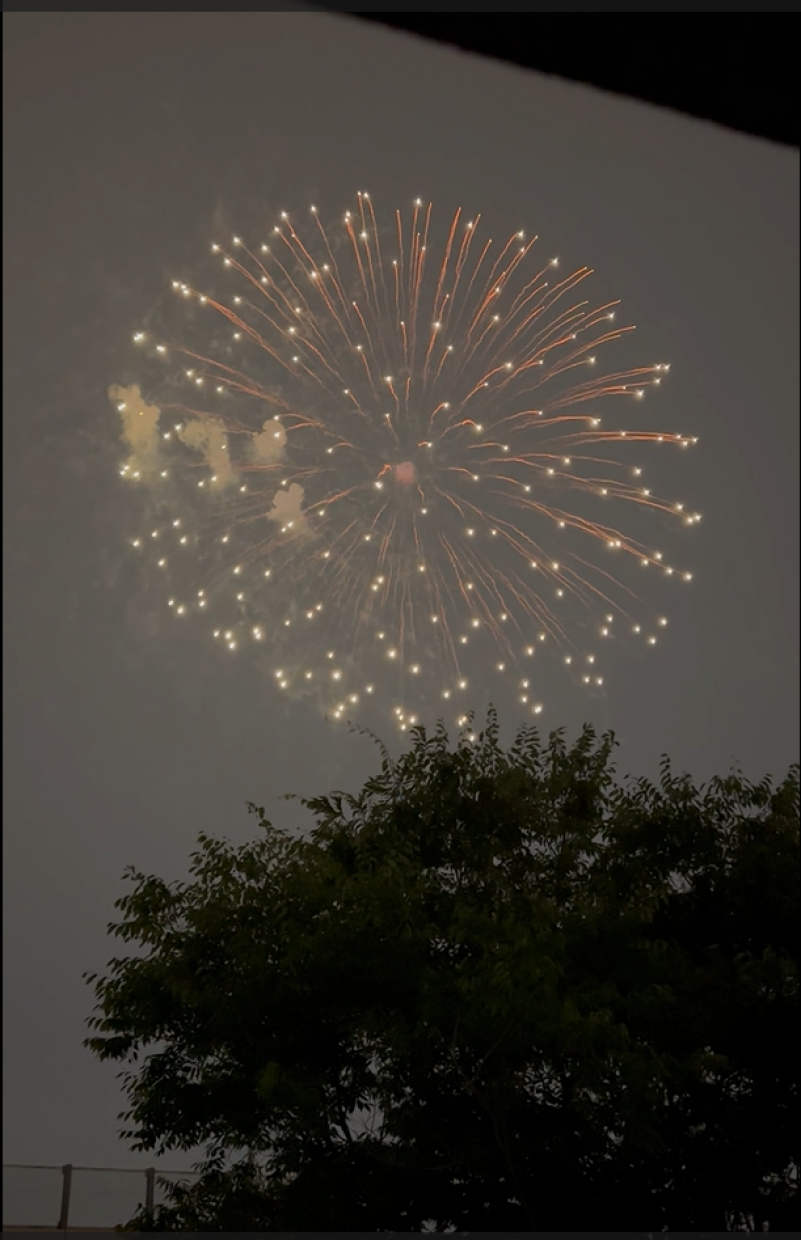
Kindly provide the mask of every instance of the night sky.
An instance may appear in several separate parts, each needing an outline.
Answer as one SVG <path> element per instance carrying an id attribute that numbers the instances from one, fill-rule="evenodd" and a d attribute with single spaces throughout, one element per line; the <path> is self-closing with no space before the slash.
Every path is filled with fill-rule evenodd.
<path id="1" fill-rule="evenodd" d="M 131 371 L 131 335 L 174 277 L 191 271 L 215 237 L 317 201 L 335 216 L 364 188 L 389 212 L 420 194 L 444 212 L 479 210 L 497 235 L 525 227 L 566 264 L 594 266 L 600 294 L 619 297 L 645 357 L 669 360 L 672 372 L 653 403 L 654 420 L 700 438 L 697 446 L 658 465 L 667 490 L 705 518 L 676 544 L 694 582 L 663 593 L 671 625 L 655 651 L 620 651 L 603 697 L 585 699 L 568 685 L 549 694 L 540 725 L 575 730 L 585 718 L 620 735 L 620 771 L 653 775 L 662 752 L 700 780 L 740 763 L 749 776 L 782 775 L 798 755 L 798 153 L 703 123 L 338 17 L 288 14 L 6 15 L 5 25 L 5 837 L 5 1161 L 139 1165 L 116 1136 L 121 1099 L 112 1068 L 98 1065 L 81 1045 L 92 1000 L 80 973 L 102 968 L 115 949 L 104 934 L 125 865 L 180 877 L 199 830 L 245 840 L 254 829 L 243 803 L 251 798 L 287 825 L 303 821 L 278 795 L 357 787 L 378 762 L 367 740 L 333 727 L 308 703 L 285 701 L 246 658 L 226 661 L 191 629 L 178 634 L 165 617 L 163 592 L 133 562 L 128 541 L 137 511 L 119 476 L 119 428 L 106 391 Z M 523 717 L 514 703 L 494 694 L 507 735 Z"/>

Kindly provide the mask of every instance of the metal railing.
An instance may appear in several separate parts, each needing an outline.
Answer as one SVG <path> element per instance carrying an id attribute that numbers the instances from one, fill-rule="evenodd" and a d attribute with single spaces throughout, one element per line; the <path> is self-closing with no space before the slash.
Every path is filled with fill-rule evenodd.
<path id="1" fill-rule="evenodd" d="M 141 1207 L 151 1216 L 157 1206 L 166 1200 L 164 1182 L 190 1181 L 198 1177 L 198 1172 L 169 1170 L 158 1167 L 136 1168 L 91 1167 L 68 1164 L 60 1165 L 15 1164 L 3 1164 L 3 1228 L 23 1231 L 112 1230 L 116 1226 L 127 1223 Z M 770 1223 L 758 1221 L 749 1212 L 727 1211 L 725 1215 L 725 1230 L 737 1232 L 769 1231 Z M 786 1179 L 791 1187 L 797 1183 L 798 1168 L 793 1167 L 786 1177 L 772 1177 L 776 1180 Z"/>
<path id="2" fill-rule="evenodd" d="M 72 1228 L 112 1228 L 128 1221 L 142 1206 L 149 1215 L 166 1198 L 160 1180 L 173 1181 L 190 1180 L 196 1176 L 195 1172 L 164 1170 L 159 1167 L 137 1168 L 89 1167 L 70 1164 L 61 1165 L 3 1164 L 3 1227 L 61 1230 Z"/>

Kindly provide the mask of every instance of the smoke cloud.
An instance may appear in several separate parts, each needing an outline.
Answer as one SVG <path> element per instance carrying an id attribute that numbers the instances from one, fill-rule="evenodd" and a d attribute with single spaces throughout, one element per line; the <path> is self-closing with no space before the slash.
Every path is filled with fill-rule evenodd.
<path id="1" fill-rule="evenodd" d="M 264 464 L 270 464 L 282 459 L 286 440 L 286 432 L 279 419 L 265 421 L 261 432 L 253 436 L 251 450 L 253 458 L 258 462 Z"/>
<path id="2" fill-rule="evenodd" d="M 287 489 L 278 491 L 274 497 L 272 509 L 267 513 L 268 518 L 296 532 L 304 532 L 308 527 L 308 521 L 305 513 L 302 509 L 304 490 L 302 486 L 293 482 Z"/>
<path id="3" fill-rule="evenodd" d="M 115 384 L 108 389 L 109 398 L 116 403 L 117 411 L 122 423 L 121 438 L 129 450 L 130 454 L 127 464 L 131 468 L 145 469 L 154 468 L 157 462 L 160 443 L 159 428 L 160 409 L 156 406 L 147 404 L 143 398 L 138 385 L 133 384 L 127 387 Z"/>
<path id="4" fill-rule="evenodd" d="M 218 485 L 223 486 L 229 485 L 236 480 L 236 473 L 230 459 L 227 436 L 222 425 L 214 419 L 188 421 L 177 433 L 180 440 L 188 447 L 202 453 L 207 464 L 212 470 Z"/>

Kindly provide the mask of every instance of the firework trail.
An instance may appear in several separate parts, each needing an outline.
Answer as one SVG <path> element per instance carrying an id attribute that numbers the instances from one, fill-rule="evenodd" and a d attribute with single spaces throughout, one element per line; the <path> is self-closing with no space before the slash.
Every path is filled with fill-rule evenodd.
<path id="1" fill-rule="evenodd" d="M 405 727 L 425 711 L 465 702 L 471 682 L 510 677 L 525 709 L 540 711 L 530 661 L 550 649 L 581 684 L 600 684 L 598 648 L 624 630 L 653 645 L 660 623 L 640 601 L 629 568 L 688 578 L 645 541 L 648 517 L 693 523 L 701 517 L 650 493 L 632 454 L 645 442 L 684 448 L 695 441 L 678 432 L 608 429 L 602 421 L 609 400 L 637 402 L 669 369 L 661 364 L 606 371 L 596 356 L 633 329 L 615 325 L 615 302 L 595 306 L 582 296 L 589 267 L 561 276 L 556 260 L 538 261 L 536 244 L 519 233 L 498 246 L 458 210 L 438 244 L 433 244 L 432 205 L 420 202 L 380 227 L 368 194 L 332 228 L 324 228 L 314 206 L 301 229 L 284 213 L 256 245 L 239 240 L 211 247 L 220 267 L 203 290 L 177 280 L 173 293 L 183 304 L 180 331 L 141 331 L 133 338 L 153 369 L 150 381 L 111 388 L 128 454 L 119 473 L 151 491 L 161 518 L 130 540 L 168 576 L 175 617 L 202 616 L 204 634 L 230 652 L 261 644 L 282 691 L 314 693 L 335 718 L 350 716 L 365 696 L 378 698 Z M 627 512 L 637 535 L 621 528 Z"/>

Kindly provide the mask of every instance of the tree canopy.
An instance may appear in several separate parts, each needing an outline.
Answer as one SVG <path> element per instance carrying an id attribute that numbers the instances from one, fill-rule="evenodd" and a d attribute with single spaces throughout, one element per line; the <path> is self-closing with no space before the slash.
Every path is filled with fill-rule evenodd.
<path id="1" fill-rule="evenodd" d="M 698 787 L 663 760 L 659 782 L 616 777 L 613 738 L 585 728 L 575 744 L 525 728 L 505 750 L 492 712 L 480 734 L 414 731 L 409 751 L 395 761 L 382 746 L 382 769 L 355 795 L 340 793 L 301 800 L 314 822 L 304 838 L 293 837 L 250 804 L 261 828 L 241 847 L 201 834 L 186 883 L 135 872 L 109 931 L 129 947 L 93 983 L 97 1004 L 88 1045 L 100 1058 L 121 1063 L 129 1104 L 123 1136 L 139 1151 L 206 1149 L 198 1184 L 177 1189 L 150 1223 L 160 1229 L 369 1230 L 559 1230 L 722 1229 L 725 1210 L 749 1210 L 775 1228 L 797 1226 L 799 768 L 778 784 L 750 782 L 738 771 Z"/>

